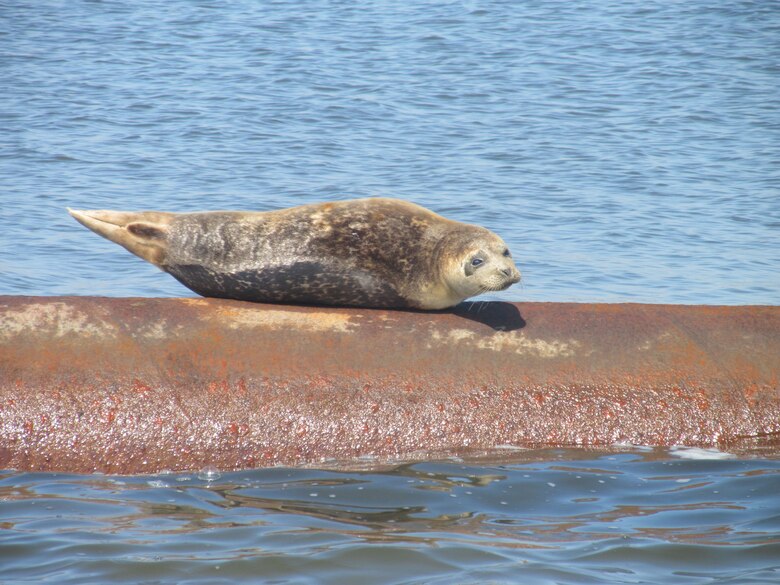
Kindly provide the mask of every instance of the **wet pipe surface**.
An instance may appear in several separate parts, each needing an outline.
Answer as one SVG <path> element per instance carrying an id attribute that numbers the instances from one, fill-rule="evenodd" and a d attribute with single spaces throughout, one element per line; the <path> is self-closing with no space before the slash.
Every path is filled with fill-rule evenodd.
<path id="1" fill-rule="evenodd" d="M 139 473 L 202 468 L 208 464 L 225 470 L 253 467 L 478 455 L 510 447 L 567 446 L 608 446 L 613 444 L 722 446 L 758 444 L 778 452 L 780 433 L 780 307 L 726 307 L 623 304 L 465 303 L 450 311 L 422 312 L 268 305 L 211 299 L 166 299 L 71 297 L 0 297 L 0 468 L 80 472 Z"/>

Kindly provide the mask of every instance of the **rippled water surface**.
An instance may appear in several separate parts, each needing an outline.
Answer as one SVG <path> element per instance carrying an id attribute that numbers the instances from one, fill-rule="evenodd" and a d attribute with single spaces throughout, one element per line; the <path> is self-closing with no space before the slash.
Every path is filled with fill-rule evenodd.
<path id="1" fill-rule="evenodd" d="M 271 469 L 225 474 L 171 474 L 147 477 L 76 476 L 35 474 L 0 475 L 0 558 L 6 583 L 252 583 L 531 583 L 780 583 L 780 461 L 711 459 L 688 460 L 689 450 L 604 454 L 576 451 L 526 452 L 523 462 L 473 466 L 452 462 L 400 465 L 383 472 L 338 472 L 318 470 Z M 703 452 L 697 457 L 726 457 L 723 453 Z"/>
<path id="2" fill-rule="evenodd" d="M 776 2 L 490 1 L 154 1 L 0 1 L 0 294 L 190 295 L 173 279 L 74 223 L 63 208 L 192 210 L 215 209 L 274 209 L 307 202 L 364 196 L 395 196 L 413 200 L 449 217 L 488 226 L 507 240 L 524 274 L 523 283 L 497 296 L 511 300 L 766 304 L 780 303 L 780 6 Z M 6 473 L 0 477 L 0 583 L 58 583 L 780 583 L 780 481 L 778 460 L 680 450 L 609 453 L 566 451 L 513 453 L 500 463 L 419 463 L 363 472 L 275 469 L 220 475 L 212 470 L 147 478 Z"/>
<path id="3" fill-rule="evenodd" d="M 344 1 L 116 2 L 13 1 L 0 3 L 0 129 L 3 139 L 0 178 L 3 217 L 0 292 L 37 294 L 188 295 L 178 283 L 79 227 L 64 212 L 64 207 L 183 210 L 230 208 L 266 210 L 312 201 L 379 195 L 409 198 L 446 215 L 492 228 L 509 242 L 525 274 L 524 285 L 504 294 L 507 299 L 760 304 L 780 301 L 780 105 L 780 8 L 776 2 L 501 1 L 349 2 Z"/>

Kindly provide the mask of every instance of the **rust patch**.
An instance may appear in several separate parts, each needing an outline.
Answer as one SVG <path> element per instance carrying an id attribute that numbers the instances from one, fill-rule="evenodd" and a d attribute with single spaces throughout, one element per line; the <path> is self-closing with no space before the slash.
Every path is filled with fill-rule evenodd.
<path id="1" fill-rule="evenodd" d="M 267 305 L 208 299 L 141 299 L 0 297 L 0 467 L 34 470 L 139 473 L 215 466 L 226 470 L 256 466 L 317 464 L 323 460 L 354 461 L 455 455 L 542 446 L 636 444 L 709 446 L 748 444 L 775 450 L 780 441 L 780 307 L 467 303 L 452 311 L 424 312 Z"/>

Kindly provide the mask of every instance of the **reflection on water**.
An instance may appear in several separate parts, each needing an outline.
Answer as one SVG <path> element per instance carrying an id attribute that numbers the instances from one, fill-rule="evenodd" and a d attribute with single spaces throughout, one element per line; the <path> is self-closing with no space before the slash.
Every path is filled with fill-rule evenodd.
<path id="1" fill-rule="evenodd" d="M 0 556 L 8 579 L 39 579 L 43 582 L 78 583 L 87 574 L 106 581 L 154 574 L 174 582 L 212 583 L 216 577 L 250 583 L 258 575 L 292 578 L 292 582 L 357 582 L 380 569 L 373 582 L 450 582 L 506 579 L 521 567 L 529 584 L 555 578 L 562 582 L 637 582 L 644 578 L 657 582 L 687 578 L 734 578 L 746 583 L 780 578 L 780 507 L 776 495 L 780 480 L 780 461 L 762 459 L 680 459 L 663 450 L 628 450 L 623 452 L 531 451 L 513 459 L 477 466 L 454 462 L 405 464 L 383 470 L 352 472 L 281 468 L 231 473 L 211 481 L 199 479 L 197 474 L 165 474 L 148 477 L 71 476 L 44 474 L 7 474 L 0 483 Z M 67 569 L 78 558 L 78 570 L 69 577 Z"/>

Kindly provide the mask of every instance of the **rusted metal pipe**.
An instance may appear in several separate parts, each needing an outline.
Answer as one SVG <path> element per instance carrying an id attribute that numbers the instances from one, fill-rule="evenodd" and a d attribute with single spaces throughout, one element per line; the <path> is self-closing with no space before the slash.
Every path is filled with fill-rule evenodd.
<path id="1" fill-rule="evenodd" d="M 511 446 L 517 447 L 631 444 L 716 446 L 758 440 L 777 448 L 780 432 L 780 307 L 735 307 L 474 302 L 443 313 L 266 305 L 212 299 L 68 298 L 0 297 L 0 468 L 81 472 L 139 473 L 201 468 L 210 465 L 225 470 L 273 465 L 480 454 Z"/>

